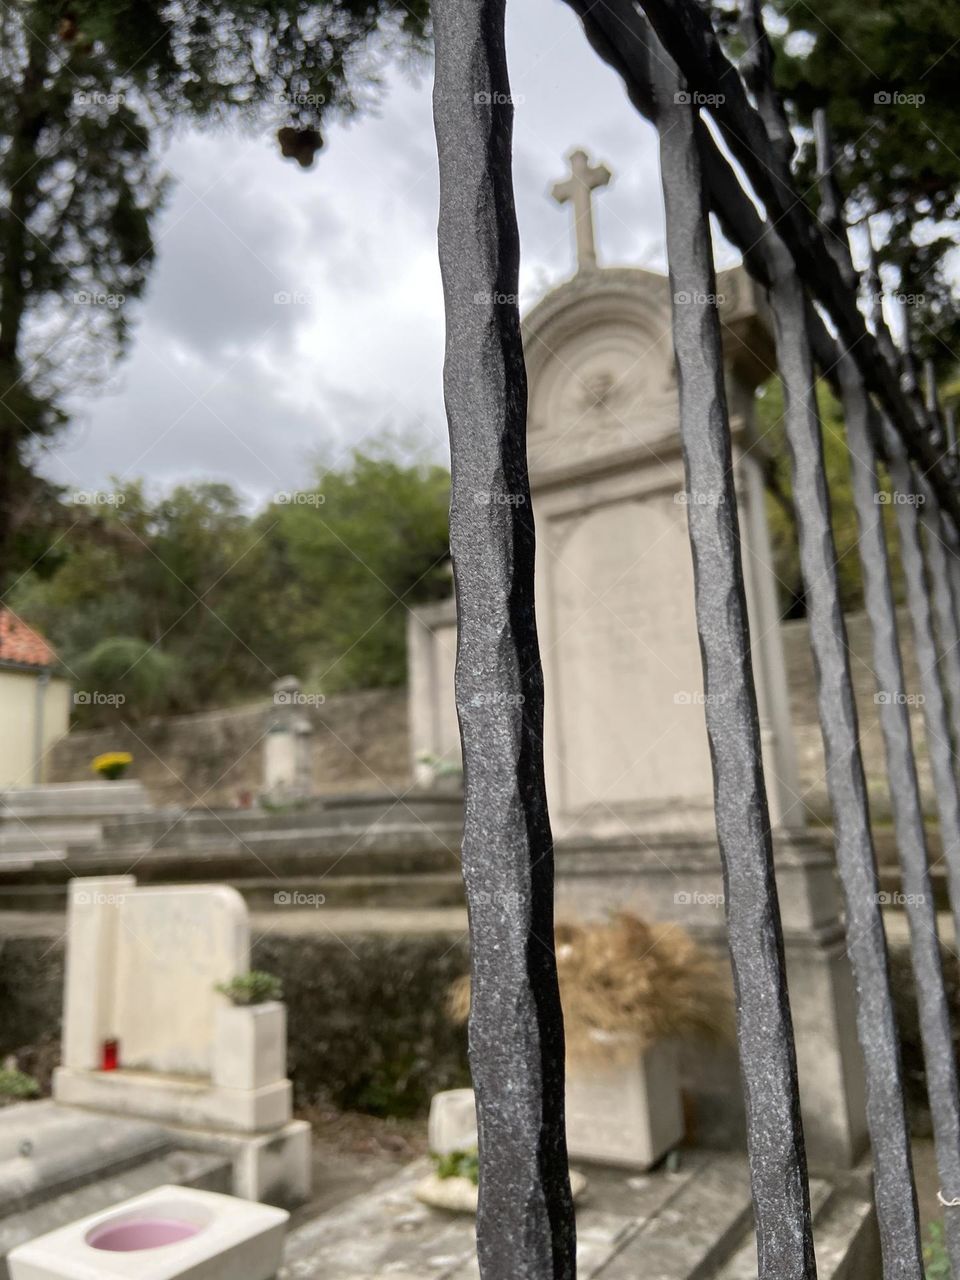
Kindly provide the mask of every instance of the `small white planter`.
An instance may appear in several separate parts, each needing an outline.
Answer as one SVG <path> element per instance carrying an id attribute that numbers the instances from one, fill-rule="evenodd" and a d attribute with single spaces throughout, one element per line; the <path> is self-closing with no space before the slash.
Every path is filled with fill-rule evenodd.
<path id="1" fill-rule="evenodd" d="M 216 1008 L 214 1018 L 214 1039 L 212 1061 L 212 1079 L 215 1086 L 223 1089 L 254 1090 L 283 1081 L 286 1076 L 286 1053 L 287 1031 L 286 1006 L 279 1000 L 248 1006 L 237 1006 L 224 1002 Z"/>
<path id="2" fill-rule="evenodd" d="M 476 1148 L 478 1144 L 477 1116 L 474 1090 L 470 1087 L 436 1093 L 432 1098 L 428 1126 L 428 1144 L 431 1151 L 441 1156 L 456 1152 L 466 1152 Z"/>
<path id="3" fill-rule="evenodd" d="M 167 1185 L 49 1233 L 12 1250 L 7 1260 L 11 1280 L 146 1280 L 269 1280 L 276 1275 L 281 1263 L 285 1228 L 289 1215 L 283 1210 L 206 1191 Z"/>
<path id="4" fill-rule="evenodd" d="M 651 1167 L 683 1139 L 684 1127 L 676 1044 L 661 1041 L 645 1047 L 638 1038 L 625 1034 L 611 1035 L 594 1032 L 595 1051 L 582 1060 L 568 1061 L 566 1093 L 567 1140 L 570 1157 L 642 1170 Z"/>

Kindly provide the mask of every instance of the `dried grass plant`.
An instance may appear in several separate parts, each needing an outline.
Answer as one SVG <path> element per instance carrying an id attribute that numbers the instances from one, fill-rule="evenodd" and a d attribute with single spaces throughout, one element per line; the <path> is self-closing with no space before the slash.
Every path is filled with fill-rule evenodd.
<path id="1" fill-rule="evenodd" d="M 624 911 L 601 923 L 559 923 L 556 930 L 557 959 L 569 1054 L 584 1057 L 602 1050 L 602 1037 L 624 1033 L 636 1036 L 646 1045 L 662 1040 L 700 1038 L 716 1041 L 730 1039 L 734 1027 L 730 978 L 718 961 L 700 948 L 680 926 L 669 923 L 648 923 Z M 448 1010 L 455 1023 L 465 1023 L 470 1012 L 470 978 L 467 974 L 452 985 L 448 997 Z"/>

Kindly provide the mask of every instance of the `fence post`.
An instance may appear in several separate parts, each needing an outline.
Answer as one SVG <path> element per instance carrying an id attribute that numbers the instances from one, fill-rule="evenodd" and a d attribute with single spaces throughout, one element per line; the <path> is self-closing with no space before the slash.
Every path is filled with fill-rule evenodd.
<path id="1" fill-rule="evenodd" d="M 512 108 L 504 45 L 504 0 L 437 0 L 433 11 L 436 51 L 434 110 L 440 165 L 439 245 L 447 324 L 444 387 L 452 454 L 451 538 L 459 616 L 456 693 L 465 767 L 465 822 L 463 860 L 471 933 L 472 992 L 470 1057 L 478 1109 L 480 1172 L 478 1252 L 482 1280 L 574 1280 L 575 1232 L 564 1132 L 564 1038 L 555 963 L 553 924 L 553 850 L 545 797 L 542 738 L 543 685 L 534 611 L 534 531 L 526 462 L 526 381 L 517 304 L 519 252 L 511 173 Z"/>
<path id="2" fill-rule="evenodd" d="M 751 660 L 714 271 L 708 214 L 695 133 L 696 112 L 669 58 L 652 58 L 663 182 L 684 461 L 691 501 L 687 508 L 695 574 L 696 611 L 704 671 L 707 725 L 714 771 L 717 830 L 723 867 L 729 944 L 736 988 L 738 1041 L 746 1099 L 749 1150 L 758 1242 L 759 1280 L 812 1280 L 816 1275 L 792 1025 L 786 987 L 782 931 L 773 867 L 772 839 L 762 770 L 759 726 Z"/>

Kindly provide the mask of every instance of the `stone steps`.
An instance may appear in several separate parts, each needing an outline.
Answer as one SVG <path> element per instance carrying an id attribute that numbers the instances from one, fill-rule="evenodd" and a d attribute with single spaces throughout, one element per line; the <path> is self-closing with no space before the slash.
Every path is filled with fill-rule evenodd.
<path id="1" fill-rule="evenodd" d="M 161 1128 L 148 1122 L 116 1119 L 105 1122 L 102 1116 L 47 1100 L 20 1104 L 0 1110 L 0 1215 L 27 1210 L 43 1199 L 77 1187 L 108 1174 L 117 1173 L 167 1152 L 172 1144 Z"/>
<path id="2" fill-rule="evenodd" d="M 231 1161 L 225 1156 L 173 1149 L 122 1172 L 113 1172 L 46 1200 L 30 1209 L 0 1218 L 0 1280 L 8 1280 L 7 1255 L 20 1244 L 143 1193 L 168 1184 L 187 1186 L 230 1194 L 232 1181 Z"/>
<path id="3" fill-rule="evenodd" d="M 748 1171 L 743 1155 L 683 1151 L 678 1172 L 662 1168 L 645 1175 L 582 1165 L 589 1186 L 578 1208 L 578 1273 L 582 1280 L 633 1280 L 650 1276 L 660 1280 L 755 1280 L 757 1272 Z M 291 1232 L 279 1280 L 370 1280 L 388 1273 L 397 1280 L 478 1280 L 473 1218 L 427 1209 L 416 1200 L 413 1189 L 428 1169 L 426 1162 L 418 1162 L 390 1180 Z M 852 1187 L 839 1190 L 818 1179 L 811 1188 L 822 1280 L 871 1280 L 879 1274 L 872 1204 Z"/>

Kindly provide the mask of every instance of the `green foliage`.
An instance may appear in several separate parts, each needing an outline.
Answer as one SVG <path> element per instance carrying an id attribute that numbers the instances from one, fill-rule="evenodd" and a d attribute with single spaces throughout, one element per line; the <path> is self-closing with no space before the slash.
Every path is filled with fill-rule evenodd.
<path id="1" fill-rule="evenodd" d="M 14 1067 L 5 1066 L 0 1068 L 0 1106 L 5 1102 L 16 1102 L 36 1098 L 41 1092 L 38 1080 Z"/>
<path id="2" fill-rule="evenodd" d="M 259 970 L 254 970 L 245 974 L 236 976 L 228 982 L 217 984 L 215 989 L 230 999 L 234 1005 L 246 1007 L 281 1000 L 283 996 L 282 982 L 275 975 Z"/>
<path id="3" fill-rule="evenodd" d="M 171 701 L 176 683 L 178 660 L 141 638 L 117 636 L 98 641 L 77 663 L 77 674 L 86 691 L 110 691 L 124 700 L 122 705 L 129 701 L 144 714 L 160 711 Z"/>
<path id="4" fill-rule="evenodd" d="M 455 1151 L 443 1154 L 431 1153 L 431 1158 L 434 1164 L 437 1175 L 440 1179 L 458 1178 L 465 1178 L 477 1186 L 479 1179 L 479 1164 L 477 1148 L 467 1151 Z"/>
<path id="5" fill-rule="evenodd" d="M 960 41 L 960 6 L 929 0 L 876 0 L 868 5 L 851 0 L 826 0 L 816 5 L 796 5 L 787 0 L 773 0 L 790 33 L 777 62 L 777 77 L 801 124 L 809 124 L 814 107 L 825 107 L 837 146 L 837 174 L 853 220 L 879 213 L 878 227 L 887 237 L 880 258 L 898 268 L 901 291 L 916 298 L 911 313 L 918 351 L 936 358 L 943 368 L 955 366 L 960 327 L 947 256 L 957 243 L 955 222 L 960 213 L 960 107 L 955 84 L 955 58 L 949 53 Z M 812 146 L 807 142 L 801 157 L 800 190 L 809 190 L 813 175 Z"/>
<path id="6" fill-rule="evenodd" d="M 783 417 L 784 410 L 782 384 L 779 379 L 773 379 L 765 385 L 757 402 L 758 433 L 761 439 L 756 452 L 763 459 L 767 485 L 767 506 L 774 570 L 778 583 L 782 617 L 798 617 L 806 614 L 801 574 L 790 460 Z M 853 503 L 848 449 L 841 407 L 826 382 L 818 384 L 818 401 L 821 415 L 826 477 L 831 501 L 831 516 L 836 549 L 842 604 L 845 612 L 863 608 L 863 594 L 858 545 L 858 526 Z M 897 550 L 892 531 L 888 528 L 888 544 L 895 595 L 898 600 L 903 596 L 903 585 Z"/>
<path id="7" fill-rule="evenodd" d="M 946 1246 L 943 1227 L 940 1222 L 932 1222 L 927 1227 L 923 1244 L 924 1272 L 925 1280 L 948 1280 L 951 1275 L 951 1268 Z"/>
<path id="8" fill-rule="evenodd" d="M 138 0 L 11 0 L 0 7 L 0 561 L 7 572 L 17 528 L 16 494 L 31 482 L 32 447 L 65 425 L 67 396 L 101 383 L 125 348 L 136 301 L 143 292 L 154 258 L 152 226 L 166 186 L 157 155 L 159 143 L 184 116 L 215 121 L 238 119 L 276 129 L 280 153 L 308 168 L 322 145 L 321 128 L 330 116 L 347 115 L 369 104 L 379 81 L 378 62 L 387 51 L 424 47 L 428 23 L 428 0 L 236 0 L 225 3 L 192 0 L 160 5 Z"/>
<path id="9" fill-rule="evenodd" d="M 250 516 L 230 486 L 205 483 L 177 487 L 173 492 L 152 500 L 138 481 L 121 486 L 94 519 L 86 507 L 66 507 L 56 562 L 42 562 L 22 578 L 9 598 L 13 608 L 51 640 L 82 698 L 76 708 L 78 724 L 107 723 L 232 704 L 264 697 L 274 679 L 291 671 L 302 677 L 309 688 L 326 691 L 400 684 L 406 679 L 405 634 L 407 605 L 449 594 L 447 514 L 450 477 L 444 468 L 412 456 L 390 438 L 348 459 L 338 470 L 319 471 L 310 489 Z"/>
<path id="10" fill-rule="evenodd" d="M 274 502 L 255 524 L 266 545 L 264 556 L 292 586 L 286 618 L 297 641 L 299 660 L 292 669 L 304 671 L 310 683 L 328 690 L 402 684 L 406 678 L 405 651 L 406 608 L 411 603 L 447 596 L 451 590 L 447 568 L 448 544 L 449 472 L 437 465 L 404 458 L 403 446 L 389 437 L 368 451 L 357 451 L 347 466 L 337 470 L 318 468 L 314 485 L 291 502 Z"/>

